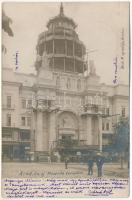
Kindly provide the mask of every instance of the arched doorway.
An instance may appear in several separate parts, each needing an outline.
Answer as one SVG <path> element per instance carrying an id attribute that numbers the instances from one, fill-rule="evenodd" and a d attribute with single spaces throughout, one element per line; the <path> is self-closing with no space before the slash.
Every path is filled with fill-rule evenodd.
<path id="1" fill-rule="evenodd" d="M 73 148 L 74 147 L 78 145 L 79 135 L 79 124 L 78 117 L 73 112 L 67 111 L 62 111 L 64 112 L 60 113 L 57 119 L 57 142 L 57 147 L 59 151 L 60 152 L 64 154 L 69 154 L 70 152 Z"/>

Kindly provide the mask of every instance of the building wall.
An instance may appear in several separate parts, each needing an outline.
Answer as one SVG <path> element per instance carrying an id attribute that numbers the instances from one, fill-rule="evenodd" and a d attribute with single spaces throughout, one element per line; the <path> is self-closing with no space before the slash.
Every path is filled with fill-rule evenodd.
<path id="1" fill-rule="evenodd" d="M 12 127 L 19 127 L 19 84 L 11 84 L 11 82 L 6 82 L 8 83 L 3 83 L 2 96 L 2 120 L 3 118 L 2 122 L 2 126 L 7 126 L 6 119 L 7 114 L 11 114 L 12 117 L 11 124 Z M 9 109 L 7 106 L 7 96 L 11 96 L 11 106 Z"/>
<path id="2" fill-rule="evenodd" d="M 58 122 L 59 116 L 61 112 L 63 113 L 67 112 L 69 117 L 74 116 L 77 121 L 75 131 L 69 128 L 68 133 L 73 132 L 73 139 L 80 140 L 80 144 L 85 145 L 94 146 L 99 145 L 99 130 L 100 128 L 103 135 L 103 145 L 108 144 L 108 139 L 105 135 L 113 134 L 114 132 L 113 126 L 120 118 L 122 114 L 122 107 L 126 108 L 125 109 L 125 118 L 129 115 L 128 99 L 129 95 L 127 86 L 122 85 L 114 87 L 100 84 L 98 76 L 91 77 L 87 79 L 82 76 L 75 75 L 63 73 L 49 72 L 52 73 L 53 80 L 51 83 L 51 76 L 47 77 L 36 77 L 31 75 L 27 75 L 16 73 L 10 70 L 3 69 L 3 77 L 2 100 L 2 126 L 6 128 L 6 118 L 8 113 L 11 114 L 11 127 L 17 127 L 15 128 L 26 130 L 26 129 L 31 131 L 31 136 L 32 150 L 37 152 L 41 152 L 48 151 L 52 148 L 54 148 L 58 139 L 62 139 L 62 135 L 67 132 L 62 129 L 58 129 Z M 97 117 L 94 117 L 92 107 L 89 108 L 87 117 L 82 115 L 84 113 L 83 106 L 86 104 L 95 105 L 102 105 L 97 112 L 101 114 L 103 113 L 102 108 L 105 107 L 105 115 L 107 111 L 106 109 L 109 109 L 109 115 L 115 115 L 115 116 L 102 119 L 101 125 L 100 125 Z M 47 113 L 41 111 L 41 105 L 38 106 L 36 111 L 34 112 L 28 104 L 28 100 L 32 100 L 32 106 L 34 102 L 40 104 L 40 101 L 45 100 L 51 101 L 51 107 L 54 111 Z M 11 96 L 11 102 L 12 104 L 11 109 L 7 108 L 7 96 Z M 22 109 L 22 101 L 24 98 L 26 101 L 26 107 Z M 25 122 L 26 124 L 22 127 L 22 117 L 25 117 Z M 27 118 L 31 118 L 31 123 L 29 126 L 27 123 Z M 7 75 L 7 71 L 11 75 L 11 79 Z M 18 134 L 14 133 L 14 137 L 18 138 Z M 54 110 L 59 107 L 59 111 Z M 68 82 L 70 79 L 70 85 Z M 116 114 L 120 114 L 119 116 Z"/>

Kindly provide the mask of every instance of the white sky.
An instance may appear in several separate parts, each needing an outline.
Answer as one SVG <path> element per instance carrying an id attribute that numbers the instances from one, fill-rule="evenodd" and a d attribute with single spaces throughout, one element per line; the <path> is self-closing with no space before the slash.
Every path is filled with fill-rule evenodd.
<path id="1" fill-rule="evenodd" d="M 129 66 L 128 59 L 128 46 L 129 22 L 128 18 L 129 14 L 128 3 L 122 3 L 124 2 L 116 3 L 76 3 L 67 2 L 63 3 L 64 8 L 64 12 L 66 16 L 72 18 L 78 25 L 76 30 L 79 35 L 80 40 L 85 44 L 88 50 L 92 50 L 97 49 L 97 51 L 89 55 L 89 59 L 94 59 L 97 74 L 101 76 L 101 81 L 109 84 L 113 84 L 115 66 L 113 63 L 115 58 L 117 57 L 117 64 L 118 68 L 117 79 L 118 83 L 128 83 L 128 70 Z M 10 37 L 3 31 L 3 43 L 6 47 L 8 52 L 3 57 L 3 66 L 12 67 L 15 71 L 15 64 L 14 55 L 18 50 L 19 54 L 18 59 L 19 67 L 18 71 L 26 73 L 30 73 L 34 72 L 34 64 L 36 57 L 36 47 L 38 36 L 39 34 L 47 29 L 46 25 L 49 19 L 59 14 L 60 3 L 4 3 L 4 9 L 7 15 L 12 18 L 13 23 L 10 25 L 14 33 L 14 37 Z M 124 69 L 120 69 L 121 45 L 121 32 L 123 27 L 124 29 L 124 48 L 125 53 L 124 58 L 125 62 Z"/>

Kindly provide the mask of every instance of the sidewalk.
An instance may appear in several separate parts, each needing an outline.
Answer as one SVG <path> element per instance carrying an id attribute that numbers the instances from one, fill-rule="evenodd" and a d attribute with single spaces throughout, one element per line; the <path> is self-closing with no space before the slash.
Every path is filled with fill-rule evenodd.
<path id="1" fill-rule="evenodd" d="M 36 177 L 37 174 L 47 174 L 47 175 L 55 173 L 55 178 L 65 177 L 66 178 L 70 177 L 75 178 L 81 178 L 79 177 L 88 178 L 97 177 L 97 168 L 95 162 L 94 164 L 93 171 L 93 175 L 91 176 L 88 175 L 88 167 L 86 163 L 80 163 L 82 164 L 76 163 L 69 163 L 68 165 L 68 169 L 65 169 L 65 164 L 63 163 L 48 163 L 40 162 L 42 163 L 30 162 L 19 162 L 13 163 L 15 162 L 5 163 L 2 163 L 2 176 L 5 177 L 14 177 L 18 178 L 20 173 L 22 172 L 23 173 L 25 177 L 30 176 L 30 172 L 32 175 L 32 177 Z M 110 163 L 105 163 L 103 166 L 103 178 L 128 178 L 129 176 L 129 171 L 126 164 L 124 164 L 124 169 L 121 169 L 120 164 Z M 69 175 L 66 174 L 68 173 Z"/>

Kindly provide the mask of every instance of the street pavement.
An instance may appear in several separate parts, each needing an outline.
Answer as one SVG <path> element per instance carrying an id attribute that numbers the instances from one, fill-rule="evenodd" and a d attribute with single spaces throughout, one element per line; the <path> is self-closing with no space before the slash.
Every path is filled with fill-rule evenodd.
<path id="1" fill-rule="evenodd" d="M 43 162 L 39 163 L 29 162 L 31 163 L 17 162 L 3 162 L 2 165 L 2 178 L 90 178 L 97 177 L 97 168 L 95 163 L 93 169 L 93 174 L 92 176 L 88 175 L 88 168 L 86 163 L 79 163 L 81 164 L 75 163 L 69 163 L 68 165 L 68 169 L 65 169 L 65 164 L 63 163 L 45 163 Z M 103 178 L 128 178 L 129 176 L 129 171 L 126 164 L 124 164 L 124 168 L 122 169 L 121 170 L 120 164 L 109 163 L 105 163 L 103 166 Z"/>

